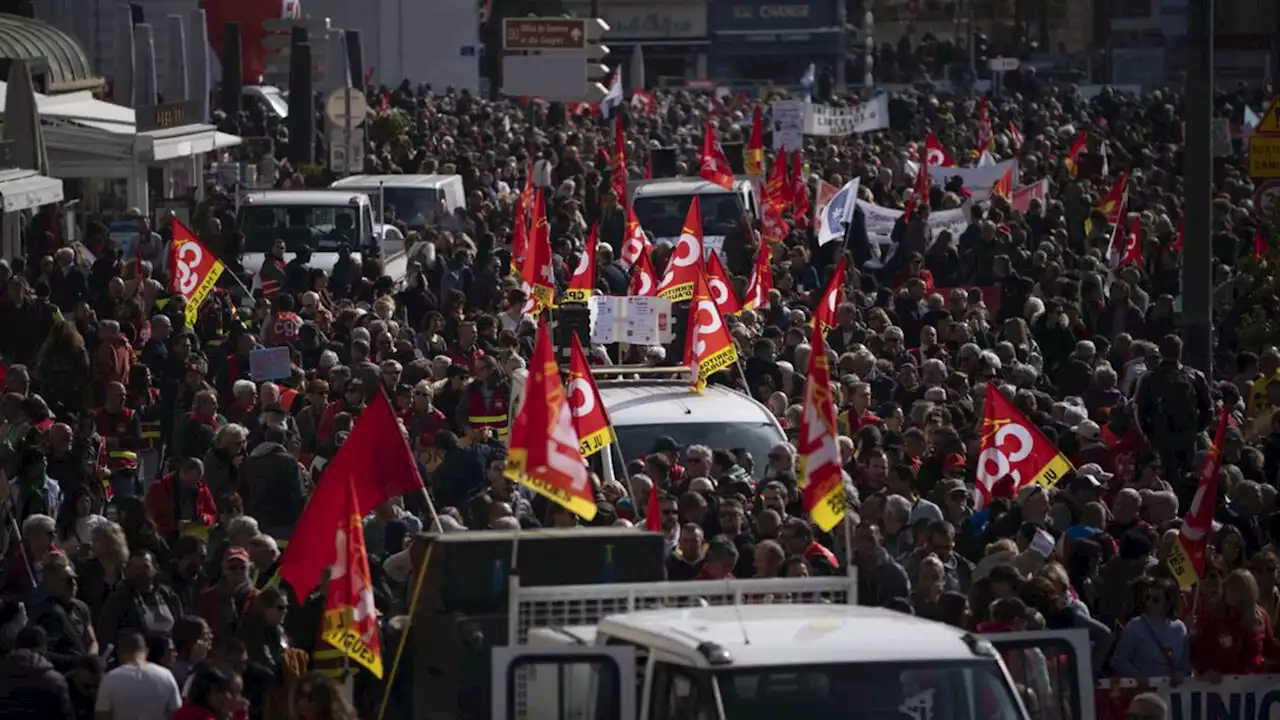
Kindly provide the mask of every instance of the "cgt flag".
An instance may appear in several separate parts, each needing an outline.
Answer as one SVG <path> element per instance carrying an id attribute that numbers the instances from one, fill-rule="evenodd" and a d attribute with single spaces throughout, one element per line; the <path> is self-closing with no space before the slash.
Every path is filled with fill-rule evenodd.
<path id="1" fill-rule="evenodd" d="M 359 512 L 361 505 L 353 479 L 349 475 L 333 481 L 342 485 L 338 490 L 344 495 L 342 509 L 348 520 L 336 529 L 334 561 L 327 588 L 323 630 L 321 636 L 324 640 L 370 671 L 380 680 L 383 676 L 382 655 L 377 616 L 363 530 L 363 515 Z"/>
<path id="2" fill-rule="evenodd" d="M 324 472 L 324 480 L 313 492 L 293 532 L 293 538 L 323 538 L 331 536 L 348 526 L 352 515 L 363 517 L 387 500 L 423 490 L 417 462 L 400 425 L 384 392 L 379 391 L 361 413 L 350 434 Z M 307 597 L 319 582 L 325 570 L 340 561 L 334 546 L 324 542 L 308 543 L 295 541 L 287 547 L 280 564 L 280 575 L 300 597 Z M 348 484 L 353 487 L 356 500 L 354 511 L 349 507 Z"/>
<path id="3" fill-rule="evenodd" d="M 735 345 L 724 322 L 724 311 L 717 305 L 702 268 L 698 266 L 687 328 L 688 336 L 683 363 L 691 368 L 693 375 L 692 389 L 699 394 L 704 390 L 711 375 L 736 363 L 738 358 Z"/>
<path id="4" fill-rule="evenodd" d="M 596 259 L 598 239 L 598 223 L 592 225 L 585 247 L 577 265 L 570 279 L 563 298 L 564 302 L 574 302 L 585 303 L 595 293 L 596 277 Z"/>
<path id="5" fill-rule="evenodd" d="M 708 286 L 715 302 L 722 312 L 726 314 L 736 314 L 742 311 L 742 307 L 731 282 L 730 277 L 716 253 L 712 252 L 708 257 L 706 263 L 706 270 Z"/>
<path id="6" fill-rule="evenodd" d="M 802 488 L 804 508 L 823 532 L 828 532 L 845 517 L 848 501 L 843 480 L 841 458 L 837 438 L 835 407 L 831 390 L 831 378 L 825 340 L 820 324 L 814 323 L 802 415 L 799 423 L 797 449 L 802 459 L 803 470 L 798 484 Z"/>
<path id="7" fill-rule="evenodd" d="M 652 247 L 634 211 L 634 208 L 628 205 L 627 210 L 627 219 L 625 224 L 624 237 L 618 260 L 624 269 L 629 269 L 637 263 L 641 255 L 645 253 Z"/>
<path id="8" fill-rule="evenodd" d="M 998 389 L 995 383 L 989 383 L 984 400 L 982 429 L 976 475 L 976 487 L 975 510 L 985 507 L 996 494 L 996 485 L 1006 478 L 1012 478 L 1012 486 L 1008 489 L 1013 493 L 1023 486 L 1036 483 L 1050 489 L 1072 468 L 1071 464 L 1044 436 Z"/>
<path id="9" fill-rule="evenodd" d="M 743 309 L 758 310 L 769 306 L 769 295 L 773 288 L 773 272 L 771 263 L 772 247 L 766 242 L 761 242 L 753 265 L 753 269 L 746 288 Z"/>
<path id="10" fill-rule="evenodd" d="M 1219 421 L 1211 448 L 1202 468 L 1196 493 L 1184 519 L 1177 539 L 1167 560 L 1170 571 L 1182 590 L 1188 590 L 1198 582 L 1204 570 L 1208 536 L 1212 530 L 1223 459 L 1222 450 L 1229 421 L 1229 411 L 1225 406 L 1221 409 Z"/>
<path id="11" fill-rule="evenodd" d="M 672 251 L 666 268 L 657 289 L 658 296 L 665 298 L 674 303 L 689 300 L 693 295 L 695 281 L 702 271 L 703 248 L 702 221 L 698 196 L 694 195 L 677 244 Z"/>
<path id="12" fill-rule="evenodd" d="M 639 297 L 652 297 L 657 295 L 657 278 L 652 266 L 650 249 L 646 248 L 632 268 L 628 291 L 629 295 Z"/>
<path id="13" fill-rule="evenodd" d="M 847 272 L 845 256 L 841 256 L 834 272 L 823 294 L 822 299 L 814 314 L 814 321 L 817 327 L 824 333 L 830 328 L 835 326 L 837 321 L 837 310 L 842 301 Z"/>
<path id="14" fill-rule="evenodd" d="M 191 230 L 174 217 L 172 224 L 172 241 L 170 245 L 170 267 L 174 269 L 171 281 L 171 291 L 182 296 L 185 301 L 185 317 L 187 328 L 194 327 L 200 305 L 212 291 L 225 268 L 222 262 L 204 246 Z"/>
<path id="15" fill-rule="evenodd" d="M 513 421 L 509 442 L 509 453 L 503 476 L 530 489 L 573 512 L 588 522 L 594 519 L 597 510 L 587 468 L 579 450 L 579 443 L 553 351 L 546 321 L 540 319 L 523 399 Z"/>
<path id="16" fill-rule="evenodd" d="M 528 247 L 520 271 L 522 286 L 527 295 L 525 314 L 536 315 L 545 309 L 554 308 L 555 282 L 549 234 L 549 225 L 546 217 L 542 188 L 536 190 L 530 221 L 530 228 L 528 234 Z"/>
<path id="17" fill-rule="evenodd" d="M 706 123 L 703 146 L 699 160 L 700 164 L 699 177 L 727 190 L 733 190 L 734 180 L 730 164 L 720 142 L 717 137 L 713 122 L 709 117 Z"/>
<path id="18" fill-rule="evenodd" d="M 762 105 L 756 105 L 753 113 L 751 133 L 743 155 L 745 174 L 755 176 L 764 176 L 763 117 L 763 109 Z"/>
<path id="19" fill-rule="evenodd" d="M 589 365 L 577 333 L 572 335 L 569 380 L 566 393 L 570 407 L 582 457 L 587 458 L 616 441 L 616 434 L 612 426 L 591 373 Z"/>

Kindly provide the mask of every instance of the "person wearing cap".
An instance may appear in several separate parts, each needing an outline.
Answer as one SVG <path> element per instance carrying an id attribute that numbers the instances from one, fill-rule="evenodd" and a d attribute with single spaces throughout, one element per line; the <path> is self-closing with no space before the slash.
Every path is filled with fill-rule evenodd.
<path id="1" fill-rule="evenodd" d="M 233 546 L 224 553 L 220 567 L 220 576 L 217 582 L 199 595 L 194 609 L 196 614 L 203 618 L 218 638 L 235 634 L 240 620 L 249 610 L 258 592 L 251 580 L 252 567 L 248 551 L 245 547 Z"/>
<path id="2" fill-rule="evenodd" d="M 659 456 L 663 458 L 669 467 L 668 477 L 664 480 L 672 487 L 676 486 L 684 477 L 685 467 L 679 463 L 681 454 L 684 450 L 684 446 L 678 443 L 670 436 L 660 436 L 655 439 L 650 451 L 651 456 Z M 661 482 L 663 478 L 654 478 L 655 482 Z"/>

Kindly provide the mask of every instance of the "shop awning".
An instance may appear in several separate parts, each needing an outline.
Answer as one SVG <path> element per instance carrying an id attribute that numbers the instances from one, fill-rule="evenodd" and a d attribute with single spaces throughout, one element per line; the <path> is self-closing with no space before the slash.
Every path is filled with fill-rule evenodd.
<path id="1" fill-rule="evenodd" d="M 0 170 L 0 199 L 5 213 L 37 208 L 43 205 L 59 202 L 64 198 L 62 180 L 41 175 L 31 170 Z"/>
<path id="2" fill-rule="evenodd" d="M 219 132 L 212 125 L 198 124 L 138 133 L 136 149 L 142 157 L 149 161 L 158 162 L 178 158 L 191 157 L 198 154 L 240 145 L 241 137 Z"/>

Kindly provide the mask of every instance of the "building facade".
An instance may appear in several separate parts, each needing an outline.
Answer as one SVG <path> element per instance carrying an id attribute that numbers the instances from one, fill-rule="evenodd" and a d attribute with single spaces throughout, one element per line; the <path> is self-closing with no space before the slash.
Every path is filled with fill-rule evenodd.
<path id="1" fill-rule="evenodd" d="M 796 85 L 808 66 L 813 63 L 819 71 L 830 69 L 833 73 L 845 60 L 848 38 L 843 0 L 713 0 L 709 7 L 708 24 L 712 42 L 710 57 L 710 77 L 731 84 L 738 81 L 770 82 L 788 86 Z"/>

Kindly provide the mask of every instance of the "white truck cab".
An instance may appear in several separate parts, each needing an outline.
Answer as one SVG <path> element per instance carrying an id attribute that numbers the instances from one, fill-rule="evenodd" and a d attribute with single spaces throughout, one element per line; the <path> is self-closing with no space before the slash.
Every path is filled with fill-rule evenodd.
<path id="1" fill-rule="evenodd" d="M 442 213 L 448 214 L 466 205 L 466 197 L 461 175 L 455 174 L 403 174 L 399 175 L 354 175 L 337 180 L 330 187 L 336 190 L 355 190 L 367 194 L 375 208 L 390 209 L 397 220 L 404 222 L 410 229 L 418 230 L 439 224 Z"/>
<path id="2" fill-rule="evenodd" d="M 727 189 L 703 179 L 691 177 L 649 180 L 632 182 L 631 203 L 642 228 L 651 235 L 656 244 L 674 245 L 678 240 L 694 195 L 698 197 L 702 216 L 704 252 L 717 251 L 723 255 L 726 237 L 732 233 L 744 212 L 754 219 L 757 215 L 757 192 L 753 182 L 748 176 L 735 176 L 734 189 Z"/>
<path id="3" fill-rule="evenodd" d="M 1095 716 L 1088 638 L 1083 630 L 983 635 L 888 610 L 855 606 L 856 578 L 767 579 L 512 589 L 518 608 L 509 637 L 520 638 L 522 645 L 494 648 L 492 717 L 504 718 L 753 720 L 757 718 L 956 720 L 1089 720 Z M 583 617 L 582 607 L 619 608 L 598 618 Z M 582 625 L 555 625 L 557 616 L 575 616 Z M 520 627 L 533 617 L 546 624 Z"/>
<path id="4" fill-rule="evenodd" d="M 395 227 L 378 225 L 370 198 L 362 192 L 323 190 L 267 190 L 249 192 L 240 197 L 237 219 L 240 232 L 245 236 L 244 267 L 255 276 L 255 288 L 259 283 L 258 274 L 265 256 L 276 239 L 284 239 L 287 248 L 285 261 L 292 259 L 299 248 L 308 247 L 312 253 L 311 266 L 329 272 L 338 259 L 338 247 L 345 242 L 351 249 L 355 260 L 360 261 L 366 253 L 372 252 L 382 258 L 384 274 L 399 282 L 406 273 L 403 238 Z"/>

